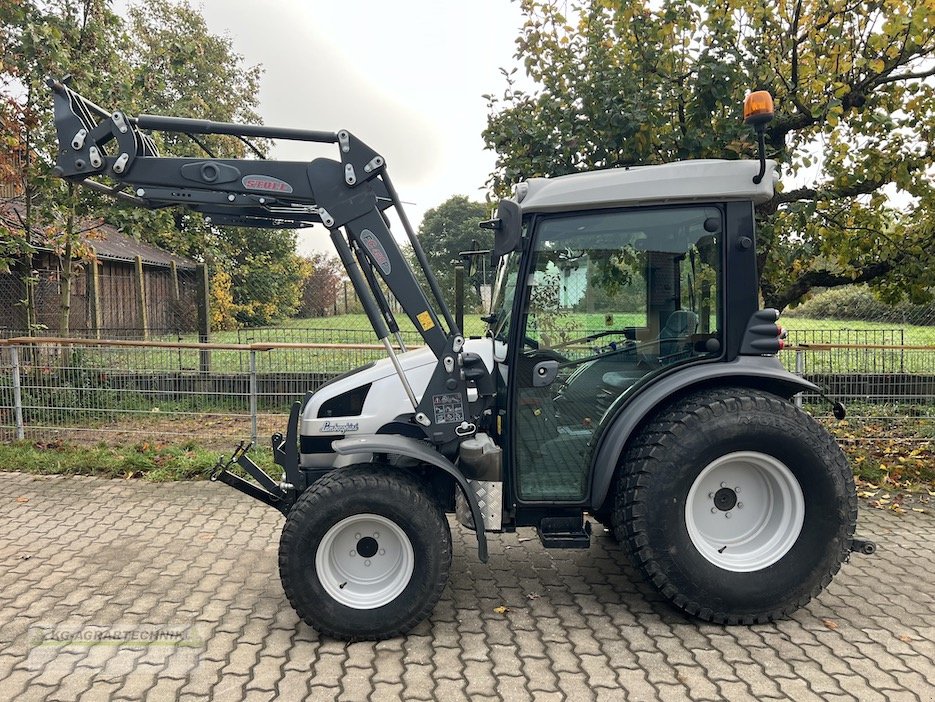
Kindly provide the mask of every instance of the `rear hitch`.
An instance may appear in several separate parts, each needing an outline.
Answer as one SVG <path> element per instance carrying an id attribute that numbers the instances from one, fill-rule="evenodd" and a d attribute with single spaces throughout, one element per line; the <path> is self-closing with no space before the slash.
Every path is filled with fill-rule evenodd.
<path id="1" fill-rule="evenodd" d="M 284 514 L 288 513 L 295 501 L 294 490 L 287 490 L 284 485 L 278 483 L 259 466 L 248 457 L 247 452 L 253 447 L 253 442 L 247 443 L 241 441 L 229 459 L 220 456 L 210 476 L 212 482 L 220 481 L 262 502 L 275 508 Z M 255 484 L 231 472 L 230 468 L 236 464 L 257 481 Z"/>
<path id="2" fill-rule="evenodd" d="M 865 555 L 871 555 L 875 553 L 877 548 L 876 544 L 869 540 L 856 538 L 852 538 L 850 544 L 850 552 L 859 553 Z"/>

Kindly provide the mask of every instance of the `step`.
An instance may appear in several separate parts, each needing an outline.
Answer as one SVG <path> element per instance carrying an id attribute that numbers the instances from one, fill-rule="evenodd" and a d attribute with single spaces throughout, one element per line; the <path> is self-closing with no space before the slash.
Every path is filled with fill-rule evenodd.
<path id="1" fill-rule="evenodd" d="M 547 548 L 585 549 L 590 546 L 591 524 L 580 517 L 546 517 L 541 520 L 537 530 L 542 545 Z"/>

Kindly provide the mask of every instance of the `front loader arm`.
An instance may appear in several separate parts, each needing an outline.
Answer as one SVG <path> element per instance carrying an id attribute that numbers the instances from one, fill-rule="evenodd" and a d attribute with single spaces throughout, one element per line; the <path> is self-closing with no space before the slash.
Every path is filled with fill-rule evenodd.
<path id="1" fill-rule="evenodd" d="M 462 354 L 463 338 L 445 302 L 419 242 L 406 217 L 387 173 L 384 158 L 344 129 L 335 133 L 146 115 L 132 117 L 119 111 L 108 112 L 58 81 L 51 80 L 59 147 L 55 173 L 64 179 L 104 192 L 137 206 L 152 208 L 183 206 L 203 214 L 215 225 L 292 228 L 321 223 L 330 230 L 331 238 L 378 339 L 385 345 L 413 406 L 415 420 L 432 442 L 442 445 L 474 431 L 482 407 L 468 407 L 467 384 L 478 386 L 481 396 L 491 397 L 493 382 L 478 370 L 478 360 Z M 143 129 L 189 134 L 223 134 L 239 137 L 280 138 L 338 145 L 341 161 L 318 157 L 312 163 L 258 159 L 160 157 L 154 141 Z M 376 281 L 379 275 L 438 360 L 434 375 L 421 399 L 414 394 L 390 344 L 390 334 L 402 341 L 394 316 Z M 432 292 L 430 300 L 419 283 L 388 226 L 384 211 L 395 207 Z"/>

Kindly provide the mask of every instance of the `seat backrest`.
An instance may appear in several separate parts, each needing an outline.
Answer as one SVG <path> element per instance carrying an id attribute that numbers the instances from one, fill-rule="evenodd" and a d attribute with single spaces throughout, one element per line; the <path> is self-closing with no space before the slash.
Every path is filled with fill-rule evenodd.
<path id="1" fill-rule="evenodd" d="M 689 310 L 676 310 L 670 314 L 659 335 L 659 343 L 660 358 L 680 352 L 685 341 L 697 330 L 698 318 L 697 314 Z"/>

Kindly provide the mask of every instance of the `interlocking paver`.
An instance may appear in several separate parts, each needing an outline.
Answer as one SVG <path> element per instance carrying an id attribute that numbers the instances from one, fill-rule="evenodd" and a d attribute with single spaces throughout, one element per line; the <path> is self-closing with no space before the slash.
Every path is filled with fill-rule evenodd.
<path id="1" fill-rule="evenodd" d="M 350 645 L 323 638 L 297 619 L 287 603 L 278 580 L 276 554 L 282 520 L 277 513 L 220 486 L 206 483 L 156 484 L 83 478 L 37 477 L 6 472 L 0 516 L 0 699 L 69 700 L 171 699 L 188 700 L 445 700 L 704 700 L 743 699 L 935 701 L 935 515 L 861 509 L 859 532 L 880 545 L 876 557 L 853 556 L 826 592 L 788 621 L 750 627 L 721 627 L 683 618 L 637 577 L 623 550 L 599 528 L 588 552 L 543 550 L 531 529 L 490 537 L 490 563 L 478 564 L 472 536 L 451 520 L 454 550 L 451 581 L 432 617 L 403 639 Z M 191 632 L 191 647 L 37 647 L 34 632 L 51 628 L 125 629 L 147 625 L 154 628 L 176 626 Z"/>

